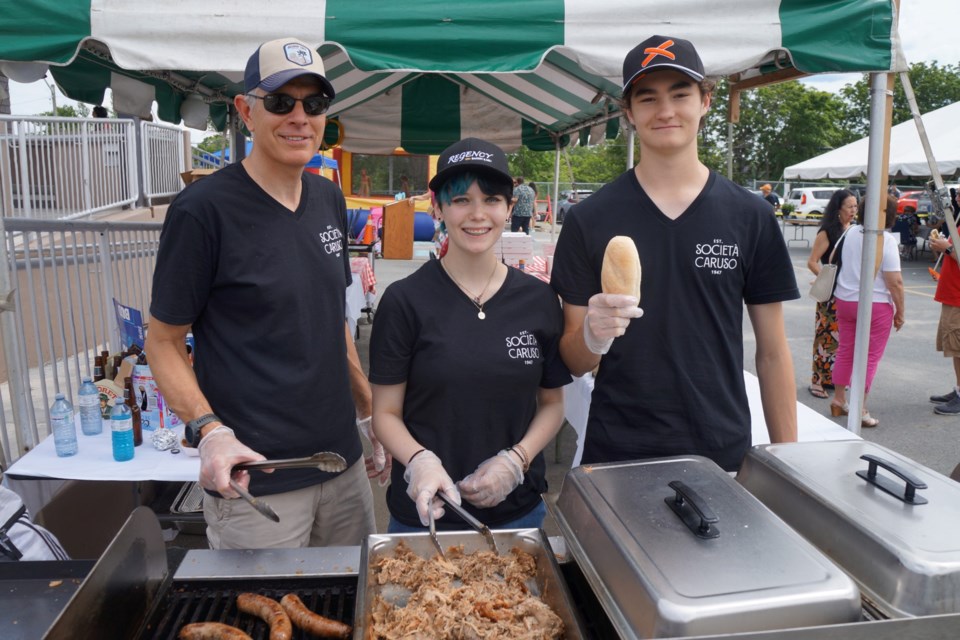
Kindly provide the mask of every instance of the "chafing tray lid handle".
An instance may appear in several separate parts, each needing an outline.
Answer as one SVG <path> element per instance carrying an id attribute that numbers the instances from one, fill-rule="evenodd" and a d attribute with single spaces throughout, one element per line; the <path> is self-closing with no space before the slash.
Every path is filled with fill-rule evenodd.
<path id="1" fill-rule="evenodd" d="M 892 462 L 888 460 L 872 454 L 865 454 L 860 456 L 860 460 L 865 460 L 869 463 L 867 471 L 859 470 L 855 474 L 870 484 L 906 503 L 914 505 L 921 505 L 929 503 L 927 499 L 915 493 L 917 489 L 927 489 L 928 485 L 918 478 Z M 882 467 L 902 479 L 905 484 L 903 489 L 893 481 L 877 474 L 877 466 Z"/>
<path id="2" fill-rule="evenodd" d="M 669 487 L 676 492 L 673 498 L 668 497 L 663 500 L 697 537 L 708 539 L 719 537 L 720 533 L 713 525 L 719 521 L 719 517 L 712 511 L 707 503 L 694 489 L 683 482 L 674 480 L 668 483 Z M 684 509 L 685 505 L 689 505 L 689 509 Z"/>

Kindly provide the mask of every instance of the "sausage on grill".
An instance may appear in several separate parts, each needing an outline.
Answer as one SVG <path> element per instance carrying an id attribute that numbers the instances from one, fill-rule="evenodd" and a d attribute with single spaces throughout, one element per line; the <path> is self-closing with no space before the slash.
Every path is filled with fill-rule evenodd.
<path id="1" fill-rule="evenodd" d="M 281 606 L 288 615 L 293 624 L 311 634 L 324 638 L 349 639 L 352 632 L 351 626 L 315 613 L 306 607 L 297 595 L 291 593 L 284 596 L 281 600 Z"/>
<path id="2" fill-rule="evenodd" d="M 237 628 L 229 625 L 217 622 L 199 622 L 185 625 L 179 632 L 178 637 L 181 640 L 252 640 L 249 635 Z"/>
<path id="3" fill-rule="evenodd" d="M 270 640 L 290 640 L 292 636 L 292 627 L 290 619 L 278 602 L 265 596 L 251 593 L 242 593 L 237 596 L 237 606 L 240 611 L 261 618 L 270 626 Z"/>

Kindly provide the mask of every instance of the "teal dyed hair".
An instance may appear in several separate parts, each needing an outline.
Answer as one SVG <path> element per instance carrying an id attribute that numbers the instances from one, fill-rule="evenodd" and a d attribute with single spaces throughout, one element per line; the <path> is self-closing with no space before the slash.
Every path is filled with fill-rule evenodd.
<path id="1" fill-rule="evenodd" d="M 437 203 L 444 205 L 449 205 L 454 197 L 465 194 L 473 183 L 477 182 L 480 191 L 489 196 L 498 195 L 503 196 L 509 204 L 513 196 L 513 185 L 507 181 L 492 179 L 488 176 L 467 171 L 454 175 L 443 184 L 436 196 Z"/>

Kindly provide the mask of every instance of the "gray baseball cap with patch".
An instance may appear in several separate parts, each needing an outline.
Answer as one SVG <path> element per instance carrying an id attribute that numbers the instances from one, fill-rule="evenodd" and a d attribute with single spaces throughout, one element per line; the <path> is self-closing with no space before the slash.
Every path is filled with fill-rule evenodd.
<path id="1" fill-rule="evenodd" d="M 305 43 L 295 38 L 282 38 L 261 44 L 248 61 L 244 75 L 245 92 L 250 92 L 257 88 L 261 88 L 269 92 L 275 91 L 288 82 L 303 75 L 311 75 L 316 77 L 322 85 L 324 94 L 332 100 L 335 96 L 335 90 L 327 78 L 322 60 L 318 53 Z"/>

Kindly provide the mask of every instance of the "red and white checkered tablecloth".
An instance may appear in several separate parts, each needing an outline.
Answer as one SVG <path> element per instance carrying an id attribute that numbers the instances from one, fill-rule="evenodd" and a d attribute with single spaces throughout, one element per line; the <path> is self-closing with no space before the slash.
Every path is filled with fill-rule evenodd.
<path id="1" fill-rule="evenodd" d="M 351 270 L 355 277 L 360 277 L 363 288 L 364 294 L 376 294 L 376 277 L 368 259 L 365 257 L 354 257 L 350 259 Z"/>
<path id="2" fill-rule="evenodd" d="M 534 256 L 531 260 L 525 264 L 524 272 L 549 284 L 551 275 L 546 272 L 546 262 L 544 258 L 539 256 Z"/>

